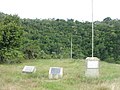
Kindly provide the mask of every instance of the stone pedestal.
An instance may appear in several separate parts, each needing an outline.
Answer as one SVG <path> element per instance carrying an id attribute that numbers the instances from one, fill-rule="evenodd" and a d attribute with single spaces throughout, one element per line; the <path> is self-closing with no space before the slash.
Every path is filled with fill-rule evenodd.
<path id="1" fill-rule="evenodd" d="M 99 62 L 100 60 L 96 57 L 87 57 L 86 60 L 86 67 L 85 76 L 88 77 L 99 77 L 99 66 L 100 66 Z"/>
<path id="2" fill-rule="evenodd" d="M 63 77 L 63 68 L 59 67 L 50 67 L 49 72 L 49 79 L 59 79 Z"/>

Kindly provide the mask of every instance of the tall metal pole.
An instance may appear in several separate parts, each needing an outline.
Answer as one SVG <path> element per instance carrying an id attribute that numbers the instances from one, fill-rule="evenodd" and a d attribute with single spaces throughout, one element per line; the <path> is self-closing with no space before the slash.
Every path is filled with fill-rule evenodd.
<path id="1" fill-rule="evenodd" d="M 72 33 L 71 35 L 71 60 L 72 58 Z"/>
<path id="2" fill-rule="evenodd" d="M 94 55 L 94 30 L 93 17 L 93 0 L 92 1 L 92 58 Z"/>

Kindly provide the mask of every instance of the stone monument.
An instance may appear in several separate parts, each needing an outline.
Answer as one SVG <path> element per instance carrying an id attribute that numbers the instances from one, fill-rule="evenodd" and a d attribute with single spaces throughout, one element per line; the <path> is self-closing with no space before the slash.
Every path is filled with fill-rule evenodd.
<path id="1" fill-rule="evenodd" d="M 23 70 L 21 71 L 24 73 L 32 73 L 36 71 L 36 67 L 34 66 L 24 66 Z"/>
<path id="2" fill-rule="evenodd" d="M 59 67 L 50 67 L 49 72 L 49 79 L 58 79 L 62 78 L 63 74 L 63 68 Z"/>
<path id="3" fill-rule="evenodd" d="M 100 66 L 99 62 L 100 60 L 96 57 L 87 57 L 86 60 L 86 67 L 85 76 L 88 77 L 99 77 L 99 64 Z"/>

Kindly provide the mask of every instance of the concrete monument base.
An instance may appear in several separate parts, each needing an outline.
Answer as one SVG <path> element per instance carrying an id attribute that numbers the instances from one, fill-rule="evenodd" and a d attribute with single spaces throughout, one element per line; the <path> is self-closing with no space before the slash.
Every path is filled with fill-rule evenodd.
<path id="1" fill-rule="evenodd" d="M 100 60 L 96 57 L 87 57 L 86 60 L 86 67 L 85 76 L 88 77 L 99 77 L 99 64 L 100 66 L 99 62 Z"/>

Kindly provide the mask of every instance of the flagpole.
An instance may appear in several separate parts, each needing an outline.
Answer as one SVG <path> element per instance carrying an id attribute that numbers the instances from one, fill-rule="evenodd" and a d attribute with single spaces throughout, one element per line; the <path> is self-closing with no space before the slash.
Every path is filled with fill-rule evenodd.
<path id="1" fill-rule="evenodd" d="M 91 4 L 92 14 L 92 57 L 88 57 L 86 58 L 86 62 L 87 66 L 86 64 L 87 68 L 86 66 L 86 72 L 85 73 L 86 77 L 96 77 L 94 78 L 99 77 L 99 67 L 100 63 L 99 65 L 99 59 L 96 57 L 94 57 L 94 29 L 93 16 L 93 0 L 91 0 Z M 94 66 L 96 67 L 93 67 Z"/>
<path id="2" fill-rule="evenodd" d="M 93 0 L 92 1 L 92 7 L 91 5 L 92 9 L 92 57 L 94 57 L 94 30 L 93 17 Z"/>

